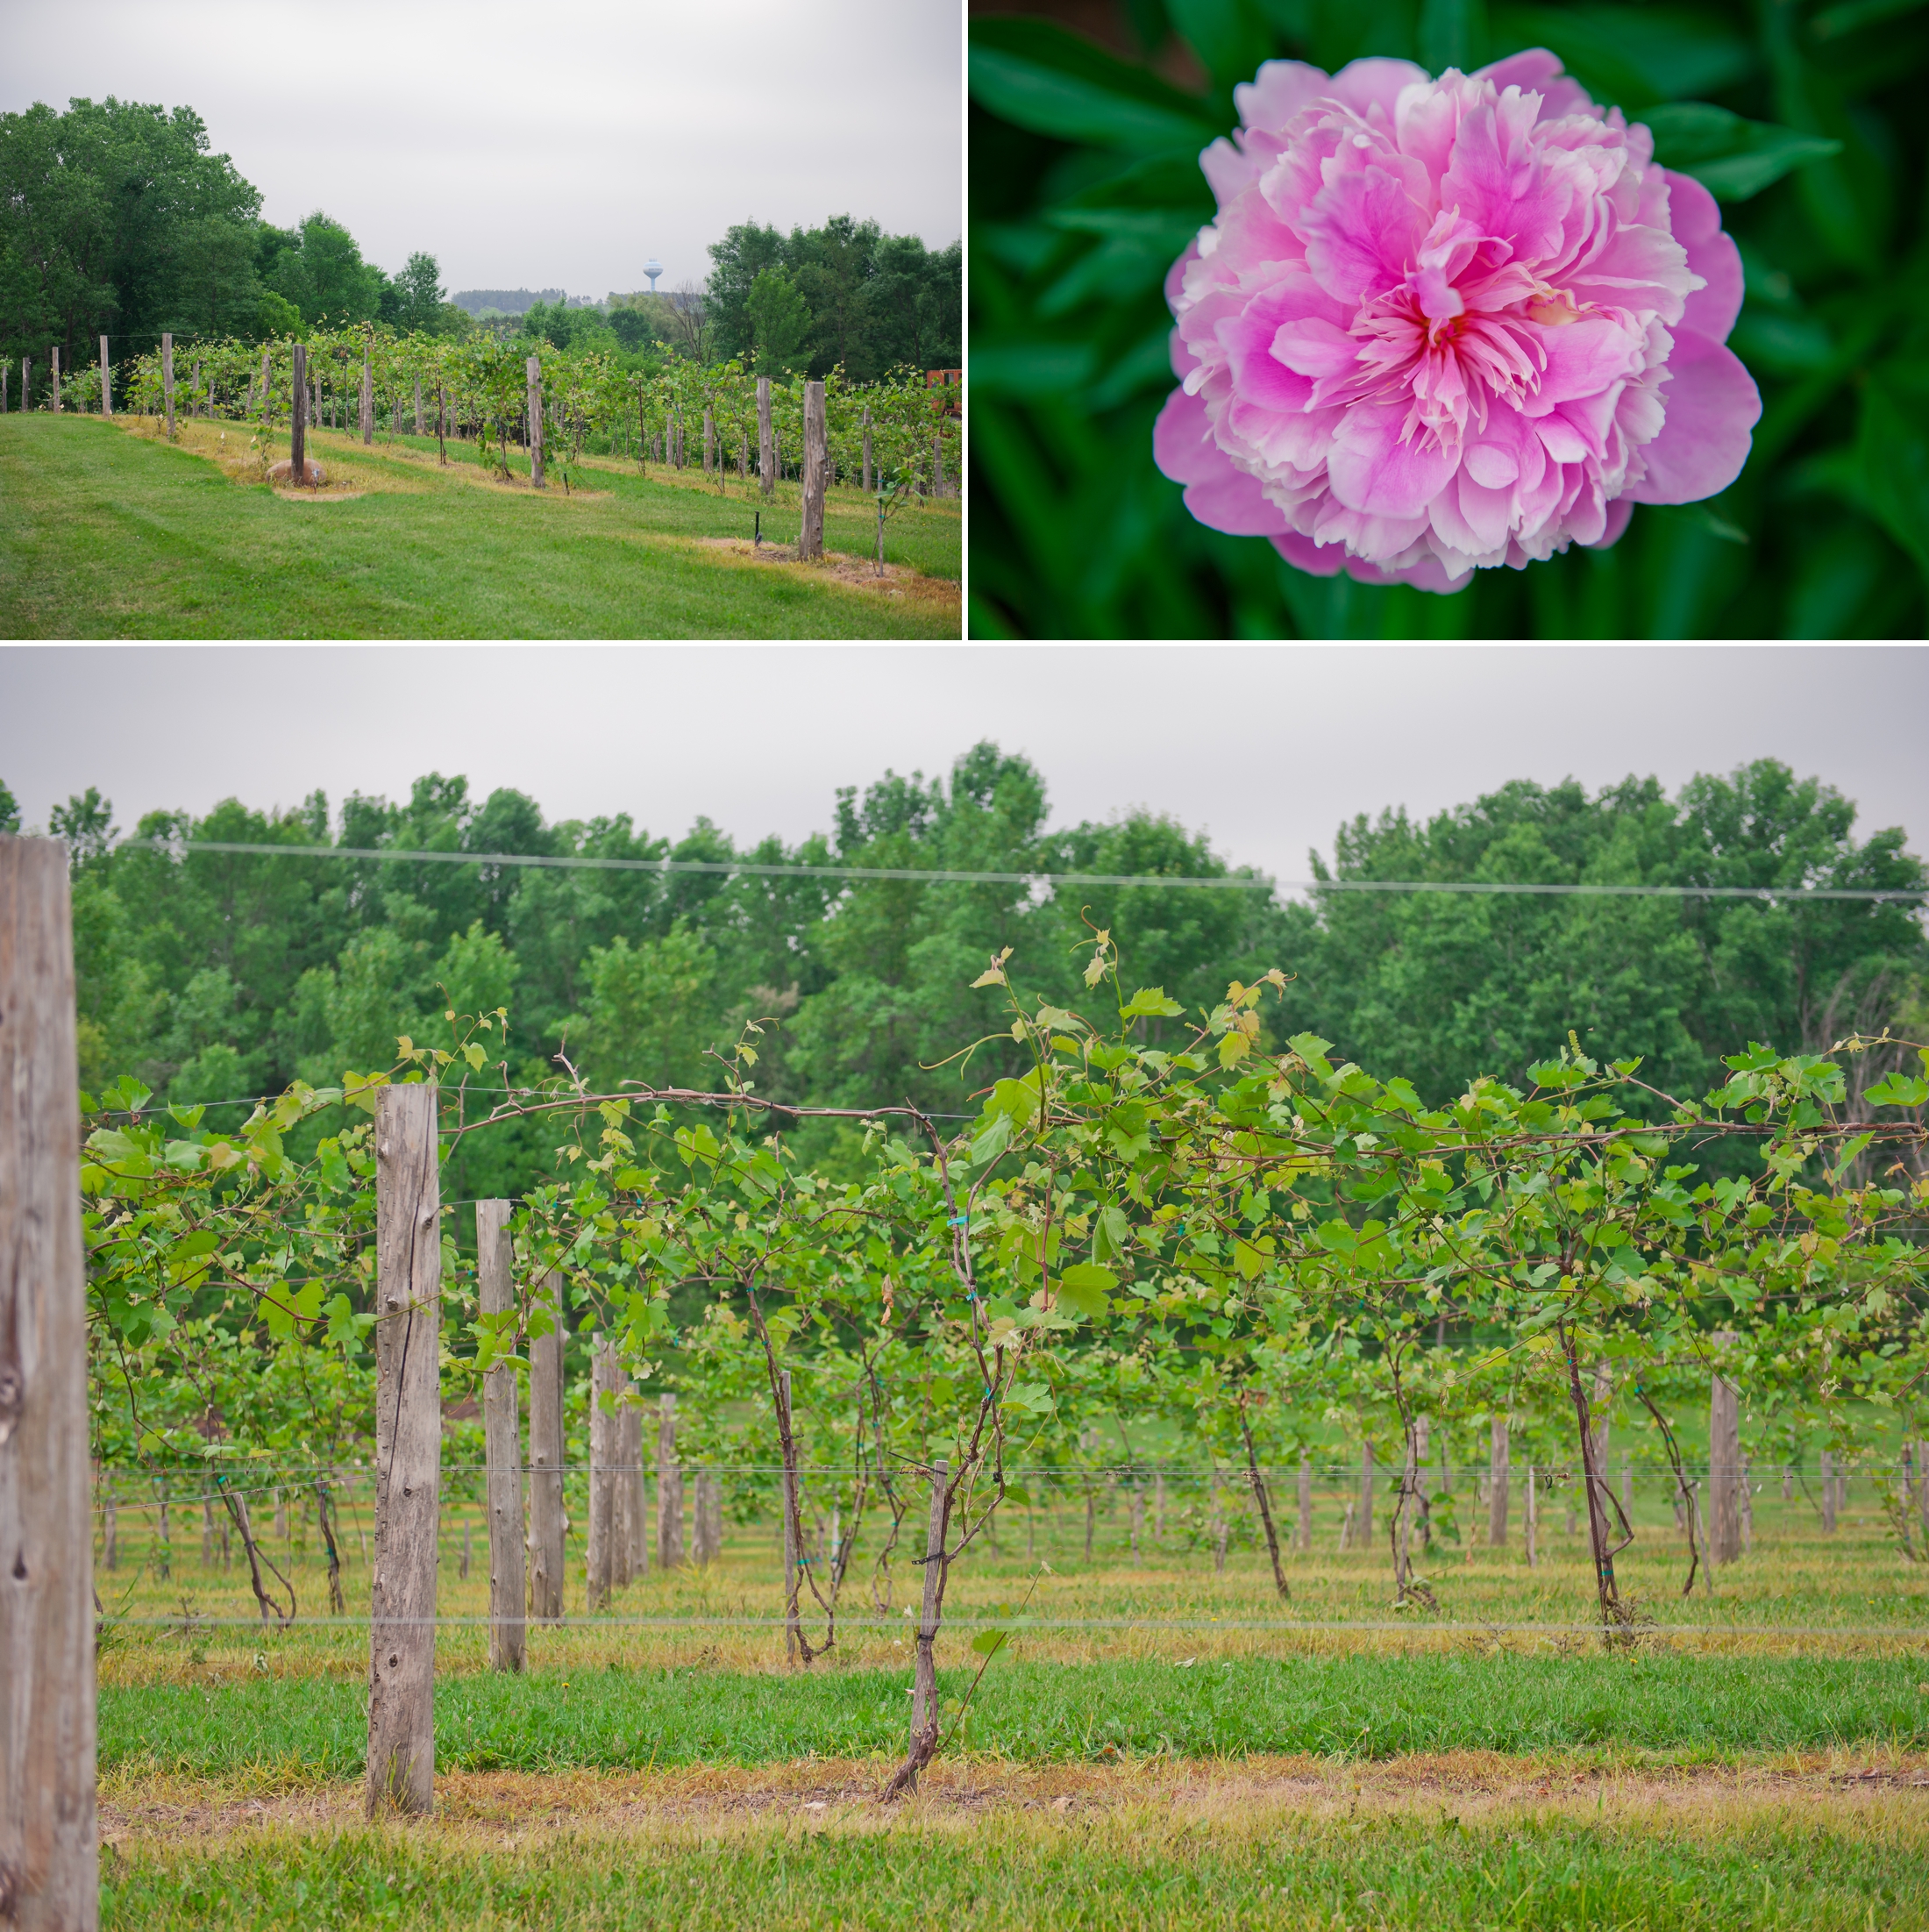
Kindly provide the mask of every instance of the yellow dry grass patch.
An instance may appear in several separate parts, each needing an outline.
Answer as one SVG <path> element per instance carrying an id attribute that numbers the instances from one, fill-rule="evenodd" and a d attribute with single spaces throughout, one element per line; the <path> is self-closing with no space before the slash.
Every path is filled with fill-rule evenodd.
<path id="1" fill-rule="evenodd" d="M 1557 1821 L 1698 1836 L 1790 1816 L 1840 1831 L 1898 1833 L 1929 1850 L 1929 1758 L 1895 1753 L 1876 1764 L 1822 1754 L 1792 1755 L 1739 1769 L 1605 1770 L 1566 1760 L 1456 1751 L 1345 1765 L 1312 1757 L 1249 1758 L 1231 1764 L 1151 1759 L 1124 1766 L 1019 1765 L 993 1759 L 941 1758 L 912 1799 L 887 1805 L 879 1796 L 889 1768 L 858 1760 L 814 1760 L 758 1767 L 708 1766 L 637 1772 L 438 1773 L 433 1831 L 445 1839 L 501 1843 L 519 1834 L 714 1837 L 801 1829 L 871 1834 L 904 1823 L 961 1827 L 992 1818 L 1048 1831 L 1073 1820 L 1135 1836 L 1175 1829 L 1250 1838 L 1290 1822 L 1392 1818 L 1502 1829 L 1516 1820 Z M 108 1772 L 100 1786 L 103 1841 L 125 1845 L 162 1839 L 175 1849 L 251 1832 L 334 1833 L 362 1821 L 360 1780 L 250 1795 L 244 1786 Z"/>

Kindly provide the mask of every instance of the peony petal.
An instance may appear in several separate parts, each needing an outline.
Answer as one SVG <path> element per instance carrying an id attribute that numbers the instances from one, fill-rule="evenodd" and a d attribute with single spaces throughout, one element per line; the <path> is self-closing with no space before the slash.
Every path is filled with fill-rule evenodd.
<path id="1" fill-rule="evenodd" d="M 1688 296 L 1680 324 L 1719 345 L 1726 342 L 1739 313 L 1744 293 L 1743 272 L 1736 243 L 1722 231 L 1719 208 L 1712 194 L 1698 180 L 1668 171 L 1671 232 L 1685 251 L 1689 268 L 1707 285 Z"/>
<path id="2" fill-rule="evenodd" d="M 1242 126 L 1278 132 L 1302 110 L 1330 94 L 1330 81 L 1326 71 L 1304 62 L 1277 59 L 1262 64 L 1252 82 L 1235 85 L 1232 96 Z"/>
<path id="3" fill-rule="evenodd" d="M 1216 474 L 1228 460 L 1212 440 L 1212 424 L 1203 399 L 1181 389 L 1173 391 L 1156 420 L 1154 431 L 1154 457 L 1157 468 L 1171 481 L 1190 484 Z"/>
<path id="4" fill-rule="evenodd" d="M 1327 92 L 1370 121 L 1376 106 L 1383 112 L 1387 125 L 1392 126 L 1401 89 L 1416 82 L 1425 84 L 1429 78 L 1425 70 L 1408 61 L 1393 58 L 1369 57 L 1354 61 L 1334 75 Z"/>
<path id="5" fill-rule="evenodd" d="M 1289 564 L 1307 574 L 1322 577 L 1332 576 L 1339 572 L 1346 560 L 1343 548 L 1338 545 L 1319 545 L 1310 538 L 1290 530 L 1273 536 L 1271 540 L 1278 552 Z"/>
<path id="6" fill-rule="evenodd" d="M 1495 489 L 1505 488 L 1516 481 L 1521 473 L 1520 462 L 1513 451 L 1484 441 L 1466 451 L 1463 466 L 1467 474 L 1478 483 Z"/>
<path id="7" fill-rule="evenodd" d="M 1430 502 L 1458 467 L 1459 454 L 1435 441 L 1424 446 L 1400 434 L 1408 412 L 1403 404 L 1358 404 L 1348 410 L 1335 431 L 1334 448 L 1328 459 L 1328 475 L 1335 498 L 1347 508 L 1373 517 L 1425 518 Z"/>
<path id="8" fill-rule="evenodd" d="M 1593 111 L 1593 103 L 1579 83 L 1565 76 L 1561 61 L 1545 47 L 1524 51 L 1478 69 L 1472 78 L 1491 81 L 1503 92 L 1510 86 L 1541 96 L 1540 118 L 1544 121 Z"/>
<path id="9" fill-rule="evenodd" d="M 1427 231 L 1428 218 L 1394 175 L 1375 164 L 1335 174 L 1311 203 L 1300 225 L 1306 239 L 1307 265 L 1321 286 L 1338 301 L 1356 304 L 1400 282 Z"/>
<path id="10" fill-rule="evenodd" d="M 1269 347 L 1271 359 L 1302 378 L 1318 379 L 1347 374 L 1356 365 L 1362 344 L 1332 322 L 1318 317 L 1306 317 L 1281 323 Z"/>
<path id="11" fill-rule="evenodd" d="M 1739 476 L 1750 452 L 1753 428 L 1762 412 L 1759 391 L 1745 367 L 1726 346 L 1689 329 L 1676 329 L 1668 366 L 1669 379 L 1662 395 L 1666 417 L 1660 435 L 1643 449 L 1648 474 L 1626 493 L 1632 501 L 1670 505 L 1698 501 L 1724 490 Z"/>
<path id="12" fill-rule="evenodd" d="M 1625 533 L 1632 516 L 1634 500 L 1625 495 L 1607 503 L 1604 533 L 1586 547 L 1603 549 L 1612 546 Z"/>

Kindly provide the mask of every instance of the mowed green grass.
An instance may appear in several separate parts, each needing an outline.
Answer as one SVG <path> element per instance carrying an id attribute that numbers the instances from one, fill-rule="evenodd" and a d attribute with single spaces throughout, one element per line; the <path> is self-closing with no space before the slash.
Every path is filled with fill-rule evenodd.
<path id="1" fill-rule="evenodd" d="M 1014 1761 L 1107 1761 L 1131 1755 L 1217 1758 L 1300 1753 L 1361 1759 L 1441 1750 L 1580 1754 L 1612 1761 L 1729 1762 L 1763 1753 L 1863 1747 L 1916 1751 L 1929 1747 L 1929 1661 L 1920 1657 L 1604 1656 L 1391 1655 L 1075 1665 L 993 1661 L 971 1709 L 964 1745 Z M 437 1763 L 446 1770 L 545 1772 L 694 1764 L 760 1764 L 821 1757 L 892 1757 L 906 1744 L 908 1672 L 821 1667 L 794 1673 L 604 1668 L 511 1676 L 479 1672 L 442 1678 L 436 1690 Z M 103 1772 L 156 1772 L 280 1785 L 354 1776 L 365 1764 L 366 1691 L 360 1683 L 262 1673 L 251 1681 L 102 1686 L 98 1750 Z M 941 1673 L 947 1698 L 964 1690 L 970 1673 L 957 1668 Z"/>
<path id="2" fill-rule="evenodd" d="M 759 564 L 701 544 L 700 538 L 750 538 L 754 506 L 743 496 L 599 469 L 591 497 L 492 489 L 420 462 L 364 452 L 344 438 L 317 438 L 322 461 L 339 448 L 375 487 L 353 501 L 290 503 L 260 484 L 237 483 L 207 459 L 95 418 L 15 414 L 0 417 L 0 632 L 9 637 L 303 638 L 520 637 L 944 638 L 958 635 L 957 607 L 948 595 L 887 596 L 851 588 L 809 567 Z M 890 522 L 886 558 L 936 577 L 957 577 L 961 523 L 955 505 L 905 512 Z M 875 524 L 855 495 L 827 517 L 827 544 L 868 556 Z M 795 540 L 794 510 L 765 512 L 780 540 Z"/>
<path id="3" fill-rule="evenodd" d="M 103 1855 L 103 1927 L 677 1928 L 679 1932 L 741 1932 L 753 1927 L 924 1928 L 1050 1927 L 1056 1932 L 1192 1928 L 1594 1928 L 1625 1932 L 1783 1928 L 1828 1932 L 1918 1927 L 1929 1921 L 1929 1865 L 1919 1826 L 1795 1814 L 1673 1818 L 1659 1808 L 1601 1822 L 1528 1812 L 1463 1822 L 1449 1803 L 1388 1816 L 1196 1821 L 1150 1806 L 1094 1819 L 1006 1815 L 950 1825 L 918 1819 L 860 1832 L 812 1829 L 796 1821 L 704 1836 L 687 1827 L 599 1838 L 535 1819 L 532 1831 L 452 1834 L 432 1827 L 248 1831 L 208 1843 L 145 1836 Z"/>

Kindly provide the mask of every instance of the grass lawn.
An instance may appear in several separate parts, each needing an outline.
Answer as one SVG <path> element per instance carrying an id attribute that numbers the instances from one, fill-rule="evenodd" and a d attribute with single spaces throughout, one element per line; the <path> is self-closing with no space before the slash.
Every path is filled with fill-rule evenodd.
<path id="1" fill-rule="evenodd" d="M 506 1678 L 484 1668 L 487 1543 L 459 1470 L 444 1504 L 439 1608 L 458 1621 L 438 1633 L 436 1815 L 373 1827 L 362 1820 L 367 1626 L 312 1614 L 324 1596 L 311 1523 L 297 1510 L 281 1551 L 304 1609 L 286 1632 L 250 1622 L 243 1566 L 202 1568 L 190 1536 L 175 1543 L 164 1581 L 152 1512 L 123 1493 L 118 1570 L 96 1573 L 110 1615 L 99 1656 L 103 1925 L 131 1926 L 845 1928 L 1929 1928 L 1929 1574 L 1906 1561 L 1866 1497 L 1825 1537 L 1804 1499 L 1761 1486 L 1751 1551 L 1683 1602 L 1683 1549 L 1658 1479 L 1642 1478 L 1623 1579 L 1657 1620 L 1630 1654 L 1607 1655 L 1584 1629 L 1591 1600 L 1585 1543 L 1550 1506 L 1535 1568 L 1518 1548 L 1438 1546 L 1427 1558 L 1443 1614 L 1389 1629 L 1386 1549 L 1335 1550 L 1340 1488 L 1316 1494 L 1317 1550 L 1291 1555 L 1292 1602 L 1278 1601 L 1264 1554 L 1242 1537 L 1222 1572 L 1179 1508 L 1134 1552 L 1122 1507 L 1099 1512 L 1089 1556 L 1082 1505 L 1039 1509 L 957 1570 L 939 1658 L 946 1739 L 916 1798 L 887 1807 L 878 1794 L 905 1747 L 909 1670 L 900 1572 L 885 1616 L 857 1589 L 834 1651 L 806 1672 L 783 1665 L 773 1525 L 732 1523 L 720 1565 L 639 1579 L 603 1617 L 581 1613 L 581 1545 L 572 1542 L 566 1624 L 530 1631 L 530 1672 Z M 1022 1597 L 1037 1577 L 1026 1624 L 990 1665 L 964 1725 L 955 1703 L 972 1676 L 971 1621 Z M 345 1479 L 340 1489 L 348 1608 L 367 1610 L 367 1495 Z"/>
<path id="2" fill-rule="evenodd" d="M 887 522 L 885 579 L 874 574 L 875 507 L 857 490 L 834 490 L 826 521 L 827 561 L 800 565 L 779 547 L 796 539 L 798 488 L 784 485 L 774 505 L 694 477 L 601 460 L 578 469 L 573 493 L 500 481 L 460 447 L 444 469 L 432 439 L 398 438 L 367 451 L 345 433 L 318 431 L 310 446 L 330 478 L 319 495 L 273 489 L 253 475 L 245 427 L 194 419 L 169 447 L 144 419 L 31 414 L 0 416 L 0 632 L 9 637 L 253 638 L 626 637 L 875 638 L 956 638 L 959 633 L 960 506 L 951 502 L 905 510 Z M 752 550 L 753 517 L 779 547 Z"/>
<path id="3" fill-rule="evenodd" d="M 841 1765 L 796 1766 L 773 1777 L 458 1778 L 443 1784 L 432 1821 L 367 1826 L 351 1786 L 274 1804 L 166 1786 L 103 1804 L 103 1926 L 671 1928 L 725 1932 L 761 1926 L 917 1928 L 1891 1928 L 1929 1923 L 1929 1813 L 1907 1782 L 1781 1767 L 1755 1778 L 1577 1777 L 1562 1766 L 1432 1759 L 1357 1775 L 1289 1761 L 1227 1770 L 1164 1763 L 1121 1772 L 1038 1772 L 999 1766 L 939 1766 L 915 1799 L 886 1808 Z"/>

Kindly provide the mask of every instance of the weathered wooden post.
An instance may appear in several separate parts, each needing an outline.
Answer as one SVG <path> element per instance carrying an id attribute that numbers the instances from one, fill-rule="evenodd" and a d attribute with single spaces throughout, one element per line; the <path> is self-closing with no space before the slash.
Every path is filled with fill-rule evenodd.
<path id="1" fill-rule="evenodd" d="M 426 432 L 421 375 L 417 373 L 414 379 L 414 405 L 415 433 L 417 438 L 423 438 Z"/>
<path id="2" fill-rule="evenodd" d="M 616 1414 L 616 1482 L 614 1574 L 617 1586 L 626 1586 L 647 1572 L 647 1539 L 644 1520 L 645 1501 L 641 1464 L 642 1444 L 641 1411 L 637 1401 L 624 1399 Z M 620 1389 L 626 1399 L 633 1393 L 631 1381 L 626 1373 L 621 1378 Z"/>
<path id="3" fill-rule="evenodd" d="M 525 370 L 527 390 L 526 404 L 531 482 L 534 488 L 544 488 L 541 366 L 539 358 L 532 354 L 527 360 Z"/>
<path id="4" fill-rule="evenodd" d="M 111 417 L 112 412 L 109 337 L 103 333 L 99 337 L 100 353 L 99 361 L 102 392 L 102 411 L 103 417 Z"/>
<path id="5" fill-rule="evenodd" d="M 166 432 L 171 440 L 174 435 L 174 388 L 173 358 L 173 339 L 171 332 L 163 332 L 161 344 L 162 376 Z"/>
<path id="6" fill-rule="evenodd" d="M 433 1688 L 441 1420 L 439 1397 L 440 1212 L 436 1086 L 416 1083 L 381 1088 L 377 1096 L 377 1258 L 376 1512 L 371 1610 L 371 1664 L 366 1804 L 370 1817 L 387 1810 L 424 1815 L 432 1808 L 434 1762 Z"/>
<path id="7" fill-rule="evenodd" d="M 676 1450 L 677 1417 L 675 1394 L 666 1394 L 660 1397 L 657 1470 L 659 1566 L 666 1574 L 680 1567 L 684 1560 L 684 1502 L 682 1473 Z"/>
<path id="8" fill-rule="evenodd" d="M 1834 1459 L 1831 1451 L 1824 1449 L 1819 1455 L 1819 1477 L 1821 1491 L 1821 1510 L 1824 1535 L 1833 1535 L 1836 1529 L 1837 1496 Z"/>
<path id="9" fill-rule="evenodd" d="M 530 1415 L 529 1429 L 530 1495 L 530 1613 L 536 1621 L 559 1621 L 563 1615 L 564 1536 L 564 1341 L 561 1276 L 553 1271 L 545 1275 L 536 1305 L 551 1317 L 550 1333 L 530 1335 L 529 1351 Z"/>
<path id="10" fill-rule="evenodd" d="M 7 413 L 9 407 L 8 386 L 11 371 L 11 364 L 0 363 L 0 414 Z"/>
<path id="11" fill-rule="evenodd" d="M 1535 1466 L 1530 1463 L 1527 1466 L 1525 1518 L 1525 1551 L 1527 1565 L 1530 1569 L 1537 1566 L 1537 1549 L 1538 1505 Z"/>
<path id="12" fill-rule="evenodd" d="M 948 1462 L 940 1458 L 932 1466 L 926 1551 L 923 1558 L 922 1603 L 916 1643 L 908 1750 L 911 1760 L 928 1759 L 930 1751 L 927 1733 L 936 1733 L 937 1710 L 935 1651 L 948 1510 Z"/>
<path id="13" fill-rule="evenodd" d="M 1509 1508 L 1509 1424 L 1505 1415 L 1495 1414 L 1491 1420 L 1489 1521 L 1488 1543 L 1491 1547 L 1505 1548 Z"/>
<path id="14" fill-rule="evenodd" d="M 772 417 L 771 386 L 769 377 L 758 377 L 756 387 L 758 431 L 758 453 L 760 491 L 765 498 L 772 497 L 774 491 L 774 450 Z"/>
<path id="15" fill-rule="evenodd" d="M 826 482 L 825 459 L 826 426 L 824 386 L 820 381 L 805 382 L 802 480 L 802 503 L 798 551 L 799 559 L 817 559 L 823 555 L 823 524 Z"/>
<path id="16" fill-rule="evenodd" d="M 740 422 L 739 426 L 739 476 L 744 485 L 747 489 L 749 478 L 748 436 L 747 428 Z"/>
<path id="17" fill-rule="evenodd" d="M 704 410 L 702 424 L 704 472 L 707 479 L 715 472 L 717 459 L 716 441 L 713 411 L 708 407 Z"/>
<path id="18" fill-rule="evenodd" d="M 522 1461 L 516 1372 L 513 1362 L 501 1361 L 485 1375 L 483 1391 L 490 1572 L 490 1665 L 496 1671 L 520 1672 L 526 1663 L 525 1558 Z M 480 1304 L 484 1318 L 509 1316 L 516 1307 L 512 1246 L 508 1227 L 512 1205 L 505 1199 L 488 1199 L 477 1202 Z M 512 1323 L 498 1336 L 504 1355 L 513 1352 Z"/>
<path id="19" fill-rule="evenodd" d="M 1739 1486 L 1740 1465 L 1738 1390 L 1718 1372 L 1711 1380 L 1709 1486 L 1712 1520 L 1709 1554 L 1711 1561 L 1720 1565 L 1738 1560 L 1742 1550 Z M 1732 1331 L 1719 1331 L 1712 1338 L 1718 1346 L 1732 1345 L 1735 1338 Z"/>
<path id="20" fill-rule="evenodd" d="M 1355 1547 L 1372 1548 L 1375 1460 L 1373 1447 L 1370 1442 L 1363 1442 L 1358 1510 L 1356 1523 Z"/>
<path id="21" fill-rule="evenodd" d="M 864 491 L 868 495 L 872 488 L 873 473 L 872 422 L 871 409 L 866 405 L 862 413 L 862 469 Z"/>
<path id="22" fill-rule="evenodd" d="M 52 393 L 52 406 L 54 413 L 61 413 L 61 404 L 60 391 L 60 348 L 58 345 L 50 346 L 50 362 Z"/>
<path id="23" fill-rule="evenodd" d="M 1310 1552 L 1313 1547 L 1313 1466 L 1309 1450 L 1302 1447 L 1298 1469 L 1298 1517 L 1295 1539 L 1295 1548 L 1303 1552 Z"/>
<path id="24" fill-rule="evenodd" d="M 31 357 L 22 356 L 22 387 L 20 410 L 26 412 L 31 407 Z"/>
<path id="25" fill-rule="evenodd" d="M 76 1025 L 68 849 L 61 839 L 0 837 L 0 1921 L 23 1928 L 89 1932 L 99 1924 L 96 1792 L 96 1714 L 89 1469 L 84 1271 L 77 1177 Z"/>
<path id="26" fill-rule="evenodd" d="M 293 367 L 291 396 L 290 459 L 291 483 L 296 487 L 305 485 L 307 460 L 305 452 L 308 395 L 305 346 L 298 343 L 293 346 Z"/>
<path id="27" fill-rule="evenodd" d="M 705 1466 L 694 1472 L 694 1559 L 698 1567 L 708 1567 L 720 1560 L 722 1541 L 721 1508 L 721 1486 L 717 1472 Z"/>
<path id="28" fill-rule="evenodd" d="M 590 1467 L 589 1513 L 587 1558 L 587 1606 L 592 1612 L 608 1608 L 613 1586 L 616 1487 L 616 1401 L 618 1372 L 614 1346 L 609 1337 L 599 1331 L 592 1339 L 589 1423 Z"/>
<path id="29" fill-rule="evenodd" d="M 374 437 L 374 400 L 370 339 L 365 334 L 364 356 L 361 373 L 359 397 L 359 427 L 364 446 L 372 446 Z"/>

